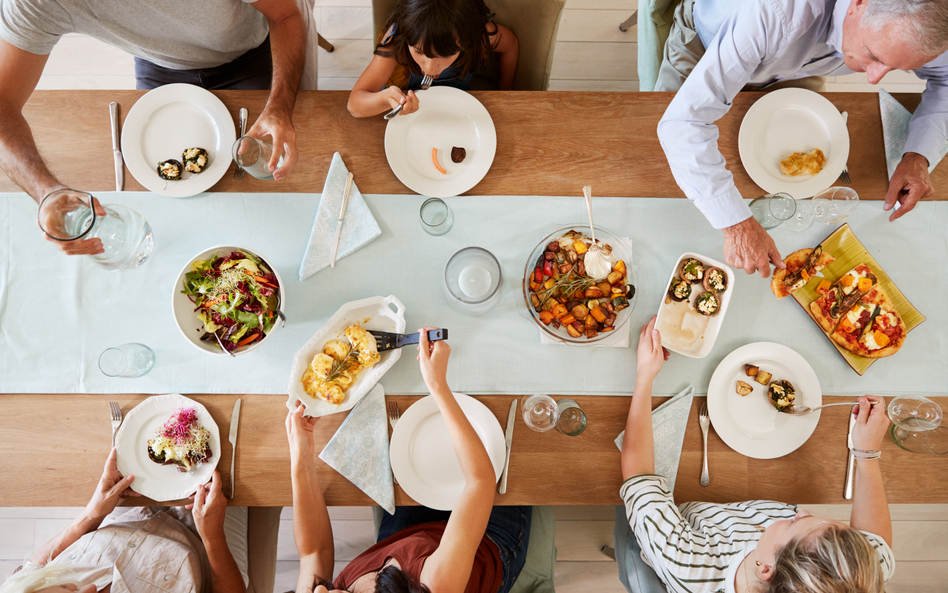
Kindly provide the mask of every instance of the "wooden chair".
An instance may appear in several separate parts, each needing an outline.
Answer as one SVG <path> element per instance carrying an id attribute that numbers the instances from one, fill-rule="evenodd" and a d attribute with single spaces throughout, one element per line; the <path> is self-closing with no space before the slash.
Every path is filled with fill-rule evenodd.
<path id="1" fill-rule="evenodd" d="M 496 14 L 494 21 L 511 29 L 517 36 L 519 43 L 519 58 L 514 83 L 514 90 L 544 90 L 548 88 L 558 27 L 566 0 L 485 0 L 489 9 Z M 372 0 L 374 40 L 380 38 L 381 30 L 399 0 Z M 484 73 L 476 73 L 470 88 L 477 90 L 496 89 L 497 71 L 496 56 Z"/>

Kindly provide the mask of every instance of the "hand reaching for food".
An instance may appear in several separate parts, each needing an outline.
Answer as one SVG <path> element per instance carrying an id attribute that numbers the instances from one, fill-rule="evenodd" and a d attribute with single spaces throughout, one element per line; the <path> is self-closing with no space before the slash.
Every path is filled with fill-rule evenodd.
<path id="1" fill-rule="evenodd" d="M 743 269 L 748 274 L 753 274 L 756 270 L 764 279 L 770 276 L 770 263 L 777 269 L 782 269 L 786 267 L 773 240 L 767 232 L 754 218 L 750 217 L 744 221 L 723 229 L 725 237 L 724 245 L 725 263 L 730 266 Z"/>
<path id="2" fill-rule="evenodd" d="M 647 324 L 643 326 L 640 332 L 640 338 L 637 350 L 637 370 L 639 378 L 652 381 L 660 371 L 665 360 L 669 359 L 669 352 L 662 345 L 660 332 L 654 328 L 657 316 L 653 316 Z"/>
<path id="3" fill-rule="evenodd" d="M 428 331 L 438 328 L 426 327 L 419 330 L 420 338 L 418 349 L 418 358 L 421 372 L 426 385 L 433 394 L 438 391 L 448 390 L 446 377 L 447 367 L 451 349 L 445 340 L 433 342 L 428 341 Z"/>

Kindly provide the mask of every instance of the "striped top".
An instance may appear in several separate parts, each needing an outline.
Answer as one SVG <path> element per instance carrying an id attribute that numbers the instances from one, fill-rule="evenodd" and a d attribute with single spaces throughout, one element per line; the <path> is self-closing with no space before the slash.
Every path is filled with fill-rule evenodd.
<path id="1" fill-rule="evenodd" d="M 627 518 L 642 549 L 642 557 L 652 567 L 671 593 L 734 593 L 734 573 L 743 558 L 753 550 L 762 533 L 759 529 L 780 520 L 793 519 L 797 506 L 771 501 L 752 501 L 727 504 L 689 503 L 676 506 L 663 476 L 646 474 L 631 477 L 623 483 L 619 493 L 625 503 Z M 894 556 L 889 546 L 877 535 L 862 531 L 877 551 L 886 582 L 894 572 Z"/>

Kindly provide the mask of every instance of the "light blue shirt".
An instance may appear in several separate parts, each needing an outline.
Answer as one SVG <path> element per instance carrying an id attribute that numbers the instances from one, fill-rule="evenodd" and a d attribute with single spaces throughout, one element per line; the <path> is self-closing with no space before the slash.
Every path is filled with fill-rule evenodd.
<path id="1" fill-rule="evenodd" d="M 706 52 L 673 99 L 658 126 L 658 135 L 677 183 L 716 229 L 727 227 L 749 218 L 751 213 L 735 185 L 718 148 L 719 131 L 714 122 L 727 113 L 735 96 L 747 85 L 763 87 L 780 81 L 812 76 L 837 76 L 852 73 L 844 64 L 841 48 L 843 24 L 849 2 L 844 0 L 696 0 L 694 6 L 695 26 Z M 933 161 L 948 137 L 948 56 L 947 52 L 914 72 L 927 83 L 920 105 L 914 114 L 904 152 L 916 152 Z"/>

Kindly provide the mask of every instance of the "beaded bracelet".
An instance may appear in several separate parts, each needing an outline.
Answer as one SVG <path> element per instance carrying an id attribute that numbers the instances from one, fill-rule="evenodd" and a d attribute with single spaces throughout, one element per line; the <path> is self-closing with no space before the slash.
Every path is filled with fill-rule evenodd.
<path id="1" fill-rule="evenodd" d="M 851 450 L 853 457 L 857 460 L 875 460 L 881 458 L 881 450 L 865 450 L 852 448 Z"/>

